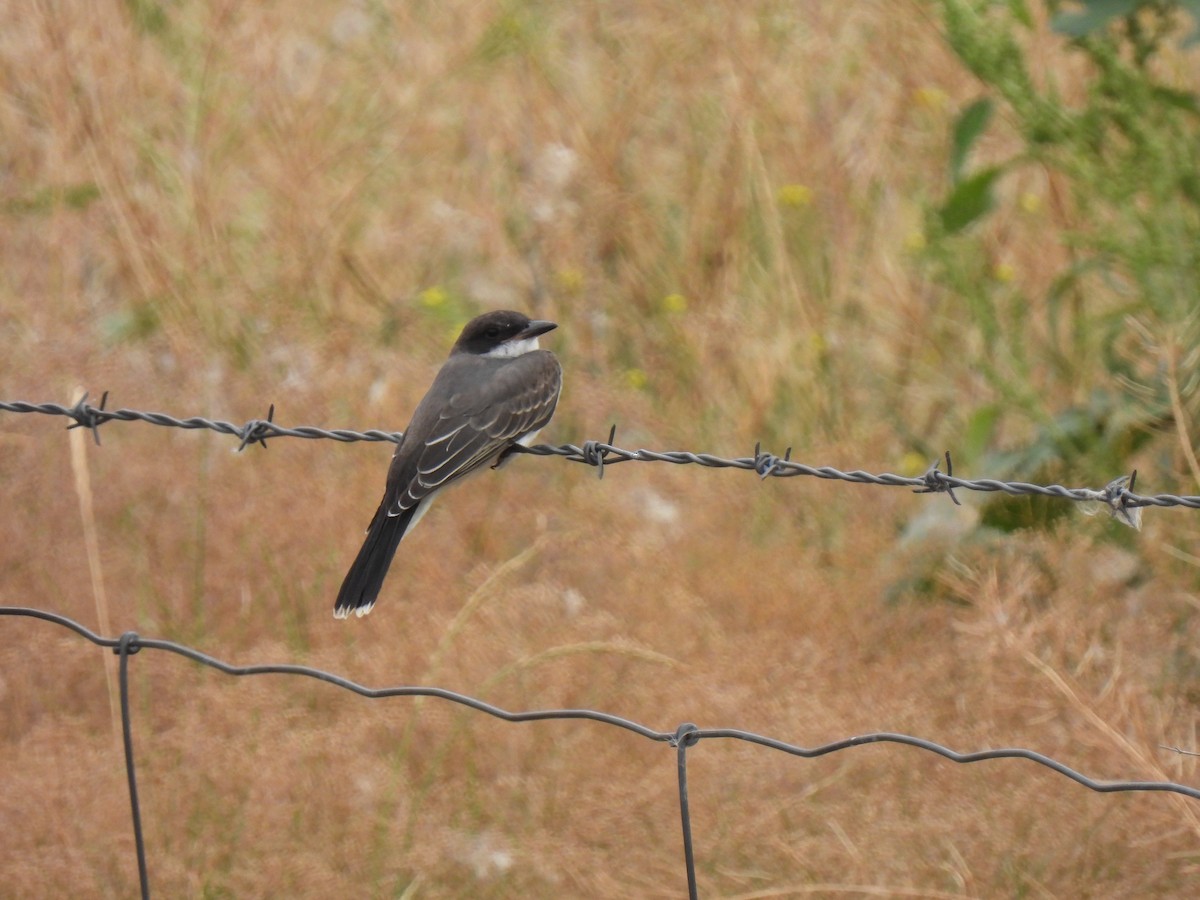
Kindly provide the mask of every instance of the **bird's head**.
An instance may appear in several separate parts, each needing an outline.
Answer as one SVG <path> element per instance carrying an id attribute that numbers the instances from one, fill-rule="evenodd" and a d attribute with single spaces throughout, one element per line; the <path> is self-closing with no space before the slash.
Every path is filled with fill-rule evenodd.
<path id="1" fill-rule="evenodd" d="M 519 312 L 508 310 L 496 310 L 479 316 L 469 322 L 464 328 L 451 351 L 451 355 L 463 353 L 494 357 L 514 357 L 538 349 L 538 337 L 557 327 L 556 323 L 544 320 L 534 320 Z"/>

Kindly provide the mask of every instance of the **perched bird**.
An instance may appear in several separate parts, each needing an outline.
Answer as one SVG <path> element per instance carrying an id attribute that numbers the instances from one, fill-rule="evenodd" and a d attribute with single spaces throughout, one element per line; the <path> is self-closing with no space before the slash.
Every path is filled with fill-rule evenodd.
<path id="1" fill-rule="evenodd" d="M 373 608 L 400 540 L 416 525 L 441 490 L 486 466 L 500 467 L 514 444 L 529 446 L 553 415 L 562 387 L 561 365 L 551 351 L 539 349 L 538 337 L 557 327 L 553 321 L 533 320 L 518 312 L 499 309 L 479 316 L 466 325 L 416 411 L 393 456 L 382 501 L 369 526 L 366 540 L 344 579 L 333 609 L 336 618 L 366 614 Z"/>

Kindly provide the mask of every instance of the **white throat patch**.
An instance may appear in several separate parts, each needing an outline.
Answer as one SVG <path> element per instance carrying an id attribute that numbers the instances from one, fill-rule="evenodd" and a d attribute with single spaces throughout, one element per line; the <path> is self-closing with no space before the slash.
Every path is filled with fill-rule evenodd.
<path id="1" fill-rule="evenodd" d="M 516 341 L 505 342 L 481 355 L 486 357 L 499 358 L 511 358 L 520 356 L 540 348 L 537 336 Z"/>

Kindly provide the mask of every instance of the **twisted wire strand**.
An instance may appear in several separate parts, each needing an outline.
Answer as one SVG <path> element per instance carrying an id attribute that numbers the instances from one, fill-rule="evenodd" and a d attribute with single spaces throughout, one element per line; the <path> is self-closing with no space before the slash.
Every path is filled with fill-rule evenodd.
<path id="1" fill-rule="evenodd" d="M 757 472 L 760 478 L 805 476 L 869 485 L 910 488 L 918 493 L 946 493 L 958 504 L 954 491 L 1002 492 L 1011 495 L 1039 495 L 1080 502 L 1097 502 L 1107 507 L 1110 515 L 1134 527 L 1140 527 L 1139 509 L 1150 506 L 1200 509 L 1200 496 L 1171 494 L 1143 495 L 1132 492 L 1137 473 L 1119 476 L 1103 488 L 1080 488 L 991 479 L 967 479 L 954 476 L 948 452 L 945 473 L 937 460 L 922 476 L 911 477 L 887 473 L 877 474 L 859 470 L 844 471 L 832 466 L 812 466 L 792 460 L 790 447 L 781 458 L 756 446 L 754 456 L 728 458 L 705 452 L 628 449 L 614 445 L 615 425 L 605 441 L 590 440 L 580 444 L 513 446 L 512 452 L 540 456 L 554 456 L 595 467 L 602 478 L 605 466 L 623 462 L 662 462 L 679 465 L 693 464 L 711 468 L 731 468 Z M 75 406 L 19 401 L 0 401 L 0 411 L 64 416 L 73 420 L 68 428 L 87 427 L 99 444 L 99 427 L 110 421 L 139 421 L 161 426 L 189 429 L 207 429 L 240 438 L 239 451 L 252 443 L 265 447 L 268 438 L 285 437 L 399 443 L 404 433 L 379 430 L 325 429 L 312 426 L 285 427 L 273 422 L 274 406 L 270 407 L 266 419 L 252 419 L 242 424 L 196 416 L 182 419 L 167 414 L 130 409 L 106 410 L 107 392 L 98 407 L 88 403 L 86 394 Z"/>

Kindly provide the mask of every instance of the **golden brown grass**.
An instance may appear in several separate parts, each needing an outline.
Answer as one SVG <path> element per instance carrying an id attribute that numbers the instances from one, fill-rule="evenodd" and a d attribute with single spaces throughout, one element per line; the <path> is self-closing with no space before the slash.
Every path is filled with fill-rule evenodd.
<path id="1" fill-rule="evenodd" d="M 0 397 L 65 400 L 75 384 L 112 392 L 116 405 L 247 420 L 275 402 L 285 423 L 401 428 L 462 319 L 478 308 L 512 305 L 557 318 L 568 387 L 548 441 L 601 437 L 616 420 L 620 444 L 744 455 L 758 438 L 811 462 L 894 471 L 913 436 L 955 447 L 965 410 L 987 398 L 953 308 L 909 264 L 925 201 L 941 190 L 948 121 L 976 92 L 918 5 L 881 3 L 555 4 L 185 4 L 46 2 L 0 13 L 3 155 Z M 405 546 L 377 610 L 365 621 L 334 622 L 330 603 L 381 488 L 388 448 L 282 439 L 238 455 L 217 435 L 114 423 L 87 453 L 91 511 L 81 520 L 70 446 L 53 419 L 7 416 L 0 420 L 0 603 L 48 608 L 97 626 L 92 584 L 103 578 L 113 629 L 181 640 L 234 663 L 302 661 L 372 686 L 430 682 L 512 708 L 592 706 L 669 730 L 684 721 L 748 729 L 808 745 L 876 729 L 910 732 L 962 749 L 1028 745 L 1097 777 L 1196 780 L 1194 761 L 1157 745 L 1195 746 L 1199 628 L 1185 512 L 1158 512 L 1127 550 L 1104 542 L 1112 523 L 1072 516 L 1054 532 L 922 550 L 899 546 L 903 527 L 942 498 L 806 480 L 760 482 L 746 473 L 627 463 L 594 473 L 553 459 L 522 459 L 488 482 L 490 496 L 451 494 Z M 368 701 L 304 679 L 231 679 L 151 651 L 131 660 L 135 732 L 151 879 L 160 896 L 678 896 L 684 888 L 673 750 L 592 723 L 505 724 L 434 701 Z M 1200 841 L 1197 805 L 1164 795 L 1098 796 L 1026 762 L 958 766 L 900 746 L 872 746 L 811 761 L 715 740 L 691 750 L 691 801 L 701 889 L 706 896 L 1192 896 Z M 0 622 L 0 733 L 7 761 L 0 800 L 0 870 L 13 896 L 131 896 L 137 884 L 121 758 L 113 739 L 101 652 L 41 622 Z M 996 258 L 1039 295 L 1063 261 L 1050 236 L 1069 218 L 1052 185 L 1027 172 L 1003 186 L 1044 198 L 1036 212 L 1006 203 L 987 227 Z M 897 590 L 923 551 L 946 558 L 919 599 Z"/>

